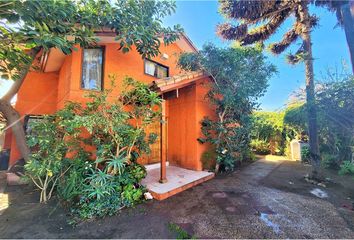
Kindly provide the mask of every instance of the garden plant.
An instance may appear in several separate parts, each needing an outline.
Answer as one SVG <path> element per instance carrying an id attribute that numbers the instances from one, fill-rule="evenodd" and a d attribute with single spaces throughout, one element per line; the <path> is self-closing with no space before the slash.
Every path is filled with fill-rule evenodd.
<path id="1" fill-rule="evenodd" d="M 195 71 L 198 70 L 204 71 L 214 79 L 209 86 L 209 91 L 206 97 L 215 107 L 215 117 L 211 116 L 205 118 L 201 123 L 201 127 L 203 135 L 199 140 L 202 144 L 208 142 L 215 146 L 216 158 L 216 173 L 220 170 L 232 170 L 236 163 L 250 158 L 250 144 L 251 114 L 253 110 L 257 107 L 257 99 L 264 94 L 267 87 L 268 79 L 275 73 L 276 69 L 272 64 L 268 63 L 260 48 L 254 47 L 240 47 L 236 46 L 227 48 L 219 48 L 211 44 L 206 44 L 199 53 L 187 53 L 182 55 L 179 60 L 179 65 L 182 69 Z M 254 71 L 249 71 L 249 69 L 254 69 Z"/>
<path id="2" fill-rule="evenodd" d="M 153 132 L 147 136 L 144 131 L 151 123 L 160 119 L 160 97 L 146 85 L 130 78 L 126 78 L 123 92 L 115 100 L 110 94 L 112 90 L 107 89 L 102 92 L 94 92 L 87 95 L 87 102 L 85 106 L 72 102 L 68 103 L 65 108 L 52 115 L 47 116 L 41 121 L 36 122 L 31 125 L 32 132 L 28 138 L 28 143 L 32 150 L 29 160 L 25 166 L 26 174 L 41 191 L 41 202 L 47 202 L 55 191 L 62 202 L 69 206 L 74 214 L 83 219 L 115 214 L 121 208 L 133 205 L 141 200 L 145 189 L 140 183 L 147 173 L 144 167 L 136 162 L 141 154 L 149 152 L 149 144 L 153 143 L 157 137 Z M 112 84 L 112 89 L 116 85 Z"/>

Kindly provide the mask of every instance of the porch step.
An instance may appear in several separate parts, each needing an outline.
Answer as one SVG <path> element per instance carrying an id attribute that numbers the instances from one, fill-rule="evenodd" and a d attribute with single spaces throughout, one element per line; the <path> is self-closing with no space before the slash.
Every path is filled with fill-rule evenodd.
<path id="1" fill-rule="evenodd" d="M 160 172 L 160 168 L 151 169 L 147 171 L 147 176 L 142 182 L 147 188 L 154 198 L 158 200 L 163 200 L 174 195 L 208 180 L 212 179 L 215 173 L 203 171 L 195 171 L 182 168 L 174 166 L 167 166 L 166 171 L 167 179 L 167 183 L 159 183 Z"/>
<path id="2" fill-rule="evenodd" d="M 148 164 L 143 166 L 145 167 L 147 171 L 154 169 L 158 169 L 160 168 L 160 164 L 162 163 L 156 163 L 152 164 Z M 169 166 L 169 162 L 166 162 L 166 167 Z"/>

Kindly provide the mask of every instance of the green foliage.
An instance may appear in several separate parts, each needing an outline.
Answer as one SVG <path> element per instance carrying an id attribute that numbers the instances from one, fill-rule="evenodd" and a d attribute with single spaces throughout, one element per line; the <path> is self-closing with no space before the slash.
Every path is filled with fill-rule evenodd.
<path id="1" fill-rule="evenodd" d="M 318 85 L 318 90 L 316 96 L 316 100 L 318 112 L 318 123 L 319 133 L 320 151 L 324 162 L 322 165 L 326 167 L 338 168 L 341 162 L 351 159 L 352 153 L 352 147 L 354 143 L 354 77 L 349 75 L 339 76 L 329 81 Z M 303 131 L 307 132 L 307 123 L 306 104 L 302 102 L 301 104 L 291 105 L 286 111 L 284 119 L 285 124 L 289 125 L 300 132 Z"/>
<path id="2" fill-rule="evenodd" d="M 339 165 L 338 167 L 338 160 L 336 156 L 331 154 L 324 153 L 321 155 L 322 159 L 322 166 L 326 168 L 334 169 L 338 169 Z"/>
<path id="3" fill-rule="evenodd" d="M 214 170 L 215 164 L 216 164 L 215 160 L 217 157 L 216 153 L 214 149 L 210 150 L 203 152 L 201 159 L 202 163 L 203 169 L 210 170 Z"/>
<path id="4" fill-rule="evenodd" d="M 207 97 L 216 108 L 216 118 L 205 118 L 201 124 L 204 137 L 199 139 L 200 143 L 209 142 L 213 144 L 217 155 L 216 162 L 225 170 L 229 170 L 233 169 L 235 161 L 243 161 L 249 154 L 250 134 L 250 128 L 251 124 L 250 115 L 252 111 L 257 105 L 256 100 L 265 93 L 267 85 L 267 81 L 275 71 L 275 67 L 267 62 L 265 57 L 259 49 L 255 48 L 243 48 L 239 47 L 231 48 L 219 48 L 207 43 L 199 53 L 186 53 L 181 55 L 178 63 L 181 68 L 185 70 L 202 70 L 210 74 L 213 78 L 213 82 L 210 87 Z"/>
<path id="5" fill-rule="evenodd" d="M 344 175 L 348 174 L 349 175 L 354 175 L 354 164 L 352 162 L 348 161 L 344 161 L 340 166 L 339 174 Z"/>
<path id="6" fill-rule="evenodd" d="M 255 134 L 257 139 L 262 139 L 268 141 L 273 137 L 279 133 L 281 133 L 284 127 L 283 120 L 284 116 L 284 112 L 255 112 L 253 115 L 254 127 L 256 128 L 254 134 Z"/>
<path id="7" fill-rule="evenodd" d="M 191 236 L 182 228 L 176 224 L 174 223 L 170 223 L 169 222 L 168 227 L 169 230 L 177 235 L 176 238 L 177 239 L 196 239 L 196 237 L 195 236 Z"/>
<path id="8" fill-rule="evenodd" d="M 257 154 L 265 155 L 270 153 L 270 146 L 269 142 L 264 141 L 266 140 L 253 139 L 250 144 L 251 147 L 253 151 Z"/>
<path id="9" fill-rule="evenodd" d="M 307 105 L 302 102 L 298 103 L 297 103 L 289 105 L 285 110 L 284 120 L 284 124 L 285 124 L 292 127 L 298 133 L 300 133 L 306 129 L 307 129 L 307 113 L 306 106 Z"/>
<path id="10" fill-rule="evenodd" d="M 290 140 L 292 140 L 296 134 L 296 130 L 288 125 L 284 124 L 285 111 L 275 112 L 266 112 L 260 111 L 258 112 L 254 112 L 252 116 L 252 122 L 253 124 L 251 133 L 252 135 L 252 146 L 254 151 L 259 154 L 269 154 L 284 155 L 289 144 Z"/>
<path id="11" fill-rule="evenodd" d="M 302 162 L 304 162 L 309 163 L 310 161 L 310 148 L 307 146 L 303 146 L 301 149 L 301 158 Z"/>
<path id="12" fill-rule="evenodd" d="M 97 217 L 111 216 L 118 212 L 119 210 L 123 208 L 124 205 L 122 205 L 120 196 L 119 195 L 115 195 L 111 194 L 113 195 L 106 195 L 103 197 L 94 201 L 92 201 L 89 199 L 85 198 L 81 198 L 76 207 L 72 208 L 71 212 L 72 212 L 73 215 L 77 216 L 81 219 L 89 219 Z"/>
<path id="13" fill-rule="evenodd" d="M 97 40 L 94 35 L 95 30 L 103 28 L 110 29 L 115 35 L 116 41 L 120 44 L 120 48 L 124 53 L 129 51 L 135 46 L 141 57 L 152 57 L 158 55 L 161 42 L 158 38 L 162 36 L 164 44 L 169 44 L 178 39 L 183 29 L 178 25 L 171 27 L 163 27 L 161 19 L 175 12 L 176 4 L 171 1 L 165 1 L 121 0 L 117 1 L 103 0 L 81 0 L 75 1 L 65 0 L 61 1 L 51 0 L 28 0 L 22 1 L 10 0 L 0 4 L 0 16 L 2 24 L 0 28 L 0 73 L 2 78 L 8 78 L 17 79 L 19 71 L 32 62 L 32 58 L 27 55 L 29 49 L 42 49 L 46 51 L 54 47 L 61 50 L 65 54 L 69 54 L 74 50 L 76 45 L 85 46 L 94 45 Z"/>
<path id="14" fill-rule="evenodd" d="M 145 188 L 139 184 L 146 175 L 146 169 L 135 161 L 142 154 L 148 152 L 151 138 L 145 135 L 144 129 L 151 123 L 160 119 L 160 97 L 146 85 L 127 78 L 120 98 L 113 100 L 109 97 L 112 90 L 107 90 L 88 94 L 88 100 L 85 106 L 74 103 L 68 103 L 64 109 L 46 118 L 40 123 L 48 134 L 44 134 L 43 130 L 39 133 L 30 137 L 29 143 L 34 147 L 32 157 L 36 162 L 31 160 L 26 166 L 27 174 L 33 179 L 33 173 L 39 172 L 42 178 L 47 176 L 50 168 L 58 188 L 52 184 L 52 190 L 56 189 L 61 200 L 71 208 L 73 213 L 81 218 L 101 217 L 105 215 L 112 215 L 125 206 L 131 206 L 141 201 Z M 56 154 L 57 150 L 61 145 L 60 154 Z M 55 161 L 56 165 L 51 164 L 48 160 Z M 87 150 L 91 148 L 96 149 L 93 151 Z M 66 154 L 72 156 L 65 158 Z"/>
<path id="15" fill-rule="evenodd" d="M 334 81 L 322 84 L 322 89 L 317 92 L 317 98 L 319 113 L 319 124 L 320 147 L 321 153 L 326 153 L 334 156 L 338 159 L 337 166 L 343 161 L 351 159 L 352 155 L 352 146 L 354 146 L 354 76 L 346 76 L 341 79 Z"/>
<path id="16" fill-rule="evenodd" d="M 68 149 L 69 142 L 64 140 L 69 136 L 75 136 L 77 130 L 66 131 L 65 126 L 60 124 L 65 110 L 59 112 L 54 116 L 46 116 L 43 120 L 34 122 L 29 126 L 32 130 L 32 134 L 28 135 L 27 142 L 32 149 L 32 153 L 28 161 L 25 166 L 26 174 L 41 191 L 40 202 L 45 202 L 51 198 L 52 193 L 56 186 L 61 175 L 68 171 L 70 167 L 63 166 L 63 160 Z"/>

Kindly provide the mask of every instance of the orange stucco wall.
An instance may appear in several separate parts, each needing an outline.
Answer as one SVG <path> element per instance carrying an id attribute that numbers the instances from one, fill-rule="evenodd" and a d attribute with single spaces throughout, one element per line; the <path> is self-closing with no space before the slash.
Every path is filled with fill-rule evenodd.
<path id="1" fill-rule="evenodd" d="M 200 159 L 203 152 L 207 149 L 207 145 L 202 145 L 198 143 L 197 138 L 201 136 L 200 127 L 200 121 L 207 115 L 212 114 L 209 104 L 204 97 L 207 90 L 204 85 L 209 79 L 203 79 L 192 85 L 179 90 L 179 97 L 167 100 L 166 105 L 167 106 L 166 113 L 168 118 L 167 143 L 167 153 L 169 162 L 189 169 L 202 170 L 202 165 Z M 64 107 L 66 101 L 86 102 L 84 96 L 87 91 L 80 88 L 81 82 L 82 49 L 79 50 L 66 57 L 62 66 L 58 72 L 48 73 L 39 73 L 33 72 L 29 73 L 22 86 L 18 94 L 16 108 L 22 116 L 29 114 L 50 114 Z M 151 76 L 144 74 L 144 61 L 141 57 L 134 49 L 130 52 L 125 54 L 118 50 L 120 44 L 112 43 L 102 44 L 105 48 L 104 55 L 104 73 L 103 84 L 104 88 L 111 88 L 111 82 L 109 78 L 111 74 L 116 76 L 116 86 L 113 90 L 112 95 L 110 99 L 114 99 L 122 90 L 122 85 L 123 79 L 127 76 L 146 83 L 151 83 L 155 78 Z M 154 58 L 155 61 L 169 67 L 169 72 L 170 76 L 177 75 L 180 71 L 176 66 L 178 54 L 183 51 L 175 44 L 167 46 L 161 46 L 160 51 L 168 55 L 168 59 L 164 60 L 159 57 Z M 14 139 L 9 132 L 7 139 L 11 139 L 11 147 L 10 164 L 21 158 Z"/>
<path id="2" fill-rule="evenodd" d="M 125 54 L 118 50 L 120 44 L 112 43 L 102 45 L 105 47 L 104 66 L 104 72 L 103 85 L 105 89 L 111 88 L 111 80 L 108 75 L 114 75 L 116 79 L 115 82 L 116 86 L 112 92 L 112 96 L 118 96 L 122 89 L 123 79 L 128 76 L 140 81 L 147 83 L 151 83 L 155 78 L 144 73 L 144 61 L 137 51 L 133 50 L 126 54 Z M 66 100 L 84 102 L 83 96 L 87 91 L 81 89 L 81 74 L 82 70 L 81 66 L 82 62 L 82 50 L 80 49 L 72 54 L 70 84 L 70 92 L 68 97 Z M 159 57 L 151 59 L 161 64 L 169 67 L 169 73 L 171 77 L 181 71 L 176 66 L 177 60 L 177 56 L 182 50 L 175 44 L 168 46 L 161 46 L 160 52 L 168 54 L 169 58 L 167 60 L 163 60 Z"/>
<path id="3" fill-rule="evenodd" d="M 201 157 L 204 151 L 208 150 L 209 146 L 206 144 L 201 144 L 196 140 L 202 136 L 200 122 L 206 116 L 213 117 L 214 112 L 212 107 L 205 97 L 208 90 L 209 79 L 203 79 L 198 81 L 194 84 L 180 89 L 178 91 L 178 97 L 167 99 L 167 125 L 168 143 L 167 158 L 171 165 L 175 165 L 194 170 L 202 170 L 202 166 Z"/>
<path id="4" fill-rule="evenodd" d="M 80 88 L 81 76 L 82 51 L 79 47 L 79 50 L 66 57 L 62 66 L 58 72 L 47 73 L 31 72 L 28 74 L 18 94 L 16 106 L 15 107 L 23 117 L 27 114 L 48 114 L 53 113 L 57 110 L 64 107 L 66 101 L 76 101 L 84 103 L 87 100 L 83 97 L 87 91 Z M 103 82 L 104 88 L 111 88 L 111 82 L 108 76 L 112 74 L 116 76 L 116 86 L 112 94 L 112 98 L 118 95 L 122 89 L 122 85 L 123 79 L 127 76 L 135 78 L 137 80 L 147 83 L 151 83 L 155 78 L 151 76 L 144 74 L 144 61 L 135 49 L 126 54 L 118 50 L 120 44 L 114 43 L 100 44 L 105 47 L 104 62 L 104 77 Z M 182 51 L 175 43 L 168 46 L 161 46 L 160 51 L 167 54 L 169 57 L 166 61 L 158 57 L 152 59 L 168 67 L 170 76 L 177 74 L 180 70 L 176 67 L 177 57 Z M 10 164 L 21 158 L 14 138 L 9 130 L 6 136 L 6 142 L 11 144 Z"/>
<path id="5" fill-rule="evenodd" d="M 62 66 L 59 72 L 58 87 L 57 107 L 57 109 L 60 109 L 64 107 L 66 101 L 68 100 L 70 92 L 71 73 L 72 67 L 72 57 L 71 55 L 66 57 Z"/>
<path id="6" fill-rule="evenodd" d="M 17 95 L 17 101 L 15 107 L 22 117 L 22 121 L 25 114 L 33 114 L 38 115 L 54 113 L 56 111 L 57 95 L 58 91 L 57 87 L 58 83 L 58 73 L 46 73 L 30 72 L 27 76 Z M 17 148 L 15 138 L 11 136 L 11 143 L 10 164 L 12 164 L 17 160 L 21 158 L 21 156 Z"/>

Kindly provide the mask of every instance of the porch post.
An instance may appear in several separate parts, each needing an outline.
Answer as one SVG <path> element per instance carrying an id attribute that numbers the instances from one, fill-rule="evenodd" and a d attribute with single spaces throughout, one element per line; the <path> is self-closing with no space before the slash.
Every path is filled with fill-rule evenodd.
<path id="1" fill-rule="evenodd" d="M 161 160 L 160 172 L 160 178 L 159 182 L 161 183 L 165 183 L 167 182 L 166 173 L 166 145 L 167 147 L 166 138 L 166 104 L 165 100 L 162 100 L 162 113 L 160 127 L 160 134 L 161 132 L 160 139 L 160 156 Z"/>

